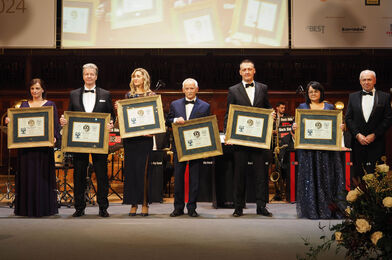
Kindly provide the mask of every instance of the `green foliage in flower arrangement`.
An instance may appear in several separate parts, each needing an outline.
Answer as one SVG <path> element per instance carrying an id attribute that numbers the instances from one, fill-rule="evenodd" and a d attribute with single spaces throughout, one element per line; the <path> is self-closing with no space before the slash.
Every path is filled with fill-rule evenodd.
<path id="1" fill-rule="evenodd" d="M 358 187 L 348 192 L 346 198 L 348 206 L 344 213 L 345 218 L 342 223 L 331 226 L 329 229 L 334 232 L 330 239 L 323 239 L 323 244 L 316 246 L 312 246 L 307 240 L 304 244 L 310 248 L 305 258 L 296 257 L 299 259 L 317 259 L 317 256 L 322 252 L 328 251 L 333 243 L 336 243 L 337 250 L 344 248 L 346 249 L 346 259 L 392 259 L 392 175 L 389 171 L 389 167 L 385 163 L 385 158 L 383 158 L 384 163 L 376 166 L 376 172 L 364 175 L 361 181 L 356 183 Z M 336 206 L 331 208 L 339 209 Z"/>

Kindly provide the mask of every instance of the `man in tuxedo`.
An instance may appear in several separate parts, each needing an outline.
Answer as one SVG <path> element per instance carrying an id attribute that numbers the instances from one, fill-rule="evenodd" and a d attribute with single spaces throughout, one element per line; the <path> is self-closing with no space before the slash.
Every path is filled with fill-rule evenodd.
<path id="1" fill-rule="evenodd" d="M 110 113 L 113 120 L 115 116 L 113 110 L 110 92 L 96 86 L 96 82 L 98 75 L 98 68 L 95 64 L 90 63 L 83 65 L 83 74 L 84 86 L 78 89 L 71 91 L 68 111 L 92 112 L 105 113 Z M 74 175 L 74 189 L 75 213 L 71 216 L 76 217 L 84 216 L 85 212 L 86 202 L 85 198 L 86 180 L 87 169 L 89 162 L 89 153 L 73 153 Z M 109 217 L 107 210 L 109 203 L 107 198 L 109 186 L 107 172 L 107 154 L 91 154 L 94 168 L 96 175 L 98 187 L 97 192 L 97 201 L 99 205 L 99 216 L 104 217 Z M 60 121 L 61 125 L 68 124 L 62 115 Z"/>
<path id="2" fill-rule="evenodd" d="M 359 80 L 363 90 L 350 94 L 345 120 L 353 139 L 352 145 L 353 157 L 353 175 L 358 178 L 364 176 L 364 170 L 368 173 L 373 173 L 375 169 L 375 164 L 385 153 L 385 134 L 392 122 L 392 114 L 389 94 L 375 89 L 376 79 L 376 75 L 374 71 L 369 70 L 365 70 L 360 73 Z"/>
<path id="3" fill-rule="evenodd" d="M 234 146 L 234 204 L 235 208 L 233 216 L 238 217 L 243 216 L 243 209 L 245 205 L 245 193 L 246 177 L 248 165 L 248 161 L 253 161 L 253 170 L 255 178 L 256 192 L 257 214 L 265 216 L 273 216 L 266 208 L 266 204 L 268 201 L 268 172 L 266 169 L 266 163 L 268 163 L 268 150 L 258 148 L 241 146 Z M 227 100 L 227 109 L 224 122 L 225 130 L 227 122 L 229 109 L 231 104 L 253 107 L 266 108 L 271 108 L 268 98 L 267 89 L 267 85 L 254 81 L 254 76 L 256 72 L 253 61 L 247 60 L 241 61 L 239 72 L 243 81 L 229 88 Z"/>
<path id="4" fill-rule="evenodd" d="M 199 182 L 199 171 L 201 163 L 201 160 L 194 160 L 187 162 L 178 162 L 177 152 L 175 150 L 174 145 L 174 176 L 175 180 L 174 187 L 174 210 L 169 216 L 174 217 L 179 216 L 184 214 L 184 176 L 187 163 L 189 163 L 189 199 L 187 205 L 188 215 L 192 217 L 197 217 L 196 206 Z M 196 97 L 199 88 L 196 79 L 189 78 L 184 80 L 182 86 L 182 90 L 185 96 L 186 97 L 173 101 L 171 104 L 169 113 L 167 117 L 166 123 L 169 127 L 173 123 L 180 124 L 184 124 L 186 120 L 208 116 L 210 115 L 210 105 Z"/>

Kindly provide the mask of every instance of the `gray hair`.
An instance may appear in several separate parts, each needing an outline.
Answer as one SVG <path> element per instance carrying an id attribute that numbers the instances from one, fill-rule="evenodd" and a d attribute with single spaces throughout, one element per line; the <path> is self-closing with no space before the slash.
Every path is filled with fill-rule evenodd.
<path id="1" fill-rule="evenodd" d="M 360 81 L 362 79 L 360 78 L 364 75 L 362 74 L 368 73 L 372 74 L 372 75 L 376 80 L 376 73 L 374 71 L 370 70 L 364 70 L 360 73 L 359 78 Z"/>
<path id="2" fill-rule="evenodd" d="M 198 87 L 198 83 L 195 79 L 191 78 L 188 78 L 184 80 L 182 84 L 182 86 L 183 88 L 185 84 L 188 83 L 192 83 L 197 87 Z"/>
<path id="3" fill-rule="evenodd" d="M 86 63 L 88 64 L 84 64 L 82 68 L 82 73 L 83 73 L 85 69 L 94 69 L 95 71 L 96 76 L 98 76 L 98 68 L 95 64 L 91 63 Z"/>

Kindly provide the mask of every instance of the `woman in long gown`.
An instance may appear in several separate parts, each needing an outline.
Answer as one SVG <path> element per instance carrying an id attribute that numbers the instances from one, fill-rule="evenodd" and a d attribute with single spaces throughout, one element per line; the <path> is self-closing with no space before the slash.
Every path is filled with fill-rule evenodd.
<path id="1" fill-rule="evenodd" d="M 148 157 L 152 150 L 153 146 L 153 137 L 149 135 L 150 136 L 144 136 L 128 138 L 123 138 L 124 152 L 124 193 L 123 204 L 131 204 L 129 216 L 136 216 L 138 204 L 142 204 L 141 216 L 148 216 L 148 208 L 147 199 L 144 194 L 145 185 L 149 184 L 145 181 L 149 177 L 145 175 L 146 162 L 148 164 Z M 155 93 L 150 90 L 150 77 L 147 71 L 142 68 L 136 68 L 131 75 L 130 90 L 126 95 L 126 98 L 134 98 L 155 95 Z"/>
<path id="2" fill-rule="evenodd" d="M 18 157 L 17 172 L 15 182 L 15 208 L 14 213 L 19 216 L 38 217 L 54 215 L 58 213 L 56 181 L 54 155 L 54 151 L 53 147 L 35 147 L 31 148 L 24 148 L 18 149 Z M 46 95 L 46 90 L 42 80 L 38 78 L 31 80 L 29 89 L 32 100 L 22 102 L 21 107 L 32 107 L 53 106 L 54 118 L 54 132 L 55 142 L 60 140 L 59 129 L 59 123 L 57 109 L 55 103 L 45 99 Z"/>
<path id="3" fill-rule="evenodd" d="M 339 152 L 335 151 L 307 150 L 297 149 L 298 166 L 297 189 L 297 214 L 299 218 L 320 219 L 328 219 L 336 217 L 327 206 L 333 202 L 341 199 L 345 186 L 343 166 Z M 324 89 L 322 85 L 316 81 L 312 81 L 307 85 L 306 96 L 306 102 L 299 105 L 298 109 L 333 110 L 334 105 L 324 102 Z"/>

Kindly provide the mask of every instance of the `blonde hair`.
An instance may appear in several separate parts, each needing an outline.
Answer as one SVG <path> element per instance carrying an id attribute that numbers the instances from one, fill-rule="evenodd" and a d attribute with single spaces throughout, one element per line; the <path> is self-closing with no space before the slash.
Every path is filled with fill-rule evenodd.
<path id="1" fill-rule="evenodd" d="M 134 85 L 133 78 L 136 72 L 141 72 L 144 80 L 143 85 L 143 89 L 145 93 L 147 93 L 151 92 L 150 87 L 150 76 L 148 72 L 145 69 L 141 68 L 137 68 L 132 72 L 131 77 L 131 81 L 129 85 L 130 87 L 130 94 L 131 96 L 135 95 L 136 91 L 136 86 Z"/>
<path id="2" fill-rule="evenodd" d="M 84 64 L 82 68 L 82 73 L 84 73 L 84 70 L 87 69 L 94 69 L 95 71 L 96 76 L 98 76 L 98 68 L 95 64 L 91 63 L 86 63 L 88 64 Z"/>

